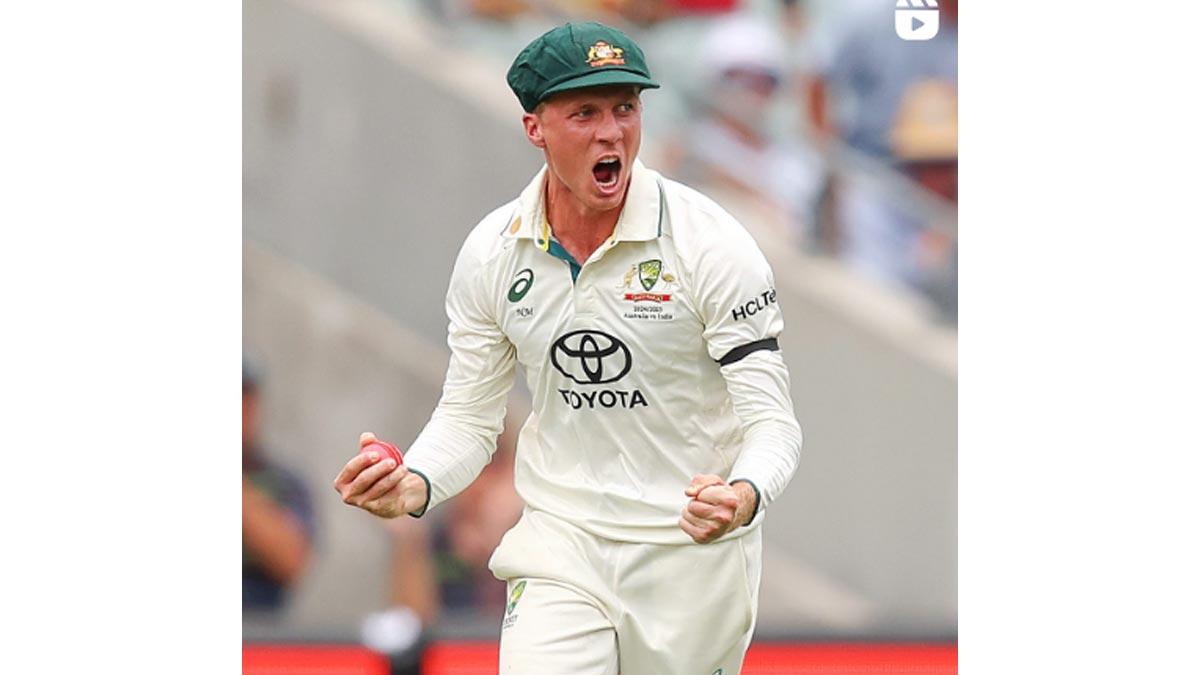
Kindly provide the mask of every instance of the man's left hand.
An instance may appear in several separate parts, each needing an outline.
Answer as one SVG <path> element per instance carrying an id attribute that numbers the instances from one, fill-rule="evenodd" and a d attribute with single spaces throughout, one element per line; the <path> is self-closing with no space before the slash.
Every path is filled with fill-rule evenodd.
<path id="1" fill-rule="evenodd" d="M 709 474 L 696 475 L 684 494 L 692 498 L 683 510 L 679 525 L 695 542 L 703 544 L 711 542 L 751 520 L 756 498 L 752 487 L 742 481 L 731 486 L 718 476 Z"/>

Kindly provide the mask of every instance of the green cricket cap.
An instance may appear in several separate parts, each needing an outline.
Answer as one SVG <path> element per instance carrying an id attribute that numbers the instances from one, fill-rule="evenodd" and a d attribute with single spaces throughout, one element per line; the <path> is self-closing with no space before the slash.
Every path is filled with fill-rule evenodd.
<path id="1" fill-rule="evenodd" d="M 507 73 L 507 81 L 526 112 L 532 112 L 536 106 L 550 95 L 567 90 L 598 86 L 622 84 L 636 85 L 645 88 L 659 88 L 659 84 L 652 79 L 642 51 L 632 39 L 620 30 L 595 22 L 570 22 L 545 33 L 526 46 L 517 56 Z"/>

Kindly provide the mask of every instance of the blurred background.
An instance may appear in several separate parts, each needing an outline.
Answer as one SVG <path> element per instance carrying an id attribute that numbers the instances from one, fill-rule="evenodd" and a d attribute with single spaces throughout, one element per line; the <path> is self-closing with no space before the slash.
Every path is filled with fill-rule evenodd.
<path id="1" fill-rule="evenodd" d="M 522 135 L 519 105 L 503 80 L 512 58 L 531 39 L 566 20 L 595 19 L 617 26 L 637 40 L 662 88 L 644 94 L 644 162 L 716 199 L 747 225 L 773 265 L 787 327 L 781 342 L 806 443 L 797 476 L 766 517 L 760 619 L 745 673 L 864 672 L 947 673 L 956 666 L 957 202 L 957 2 L 937 2 L 938 34 L 926 42 L 899 39 L 892 0 L 243 0 L 243 672 L 493 673 L 505 589 L 485 568 L 492 549 L 521 511 L 511 480 L 513 438 L 530 405 L 520 377 L 510 401 L 508 427 L 495 460 L 471 489 L 420 520 L 380 521 L 342 504 L 331 483 L 366 429 L 403 447 L 418 433 L 435 405 L 448 357 L 443 303 L 453 259 L 467 232 L 489 210 L 513 198 L 543 163 Z"/>

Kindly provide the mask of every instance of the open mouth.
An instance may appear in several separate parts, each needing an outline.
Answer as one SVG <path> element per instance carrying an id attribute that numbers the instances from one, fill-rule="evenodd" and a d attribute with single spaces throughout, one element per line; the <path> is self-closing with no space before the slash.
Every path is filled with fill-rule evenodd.
<path id="1" fill-rule="evenodd" d="M 596 163 L 593 168 L 593 175 L 598 185 L 605 190 L 616 187 L 620 175 L 621 163 L 619 159 L 615 158 L 606 158 Z"/>

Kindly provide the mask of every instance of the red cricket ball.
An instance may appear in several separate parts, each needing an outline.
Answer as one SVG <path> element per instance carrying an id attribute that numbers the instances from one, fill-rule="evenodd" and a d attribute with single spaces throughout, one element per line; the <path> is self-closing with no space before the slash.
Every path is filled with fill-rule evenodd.
<path id="1" fill-rule="evenodd" d="M 359 454 L 363 454 L 373 452 L 378 452 L 382 460 L 390 457 L 396 461 L 398 466 L 404 464 L 402 454 L 396 446 L 386 442 L 376 440 L 362 447 Z"/>

